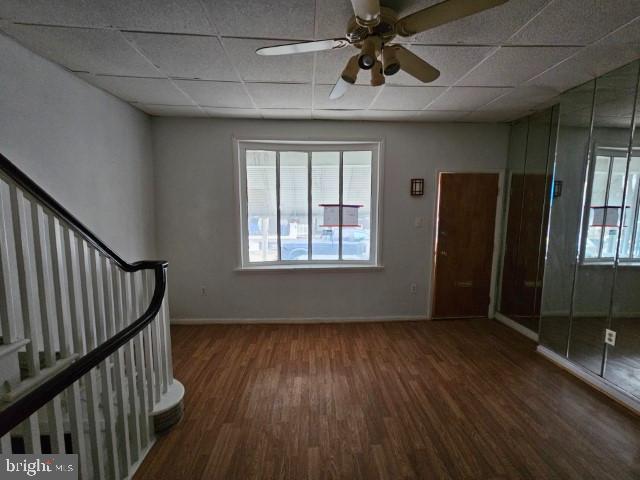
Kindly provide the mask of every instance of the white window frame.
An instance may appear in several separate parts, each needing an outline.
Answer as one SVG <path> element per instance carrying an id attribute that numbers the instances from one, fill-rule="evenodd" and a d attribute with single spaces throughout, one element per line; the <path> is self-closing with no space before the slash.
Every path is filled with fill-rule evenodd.
<path id="1" fill-rule="evenodd" d="M 637 225 L 640 220 L 640 191 L 635 199 L 636 207 L 634 216 L 631 220 L 632 235 L 630 249 L 630 257 L 619 257 L 617 251 L 614 257 L 587 257 L 586 252 L 588 237 L 587 233 L 589 228 L 590 210 L 590 206 L 591 198 L 595 176 L 595 161 L 598 156 L 610 157 L 610 166 L 607 178 L 607 191 L 605 201 L 607 203 L 608 199 L 614 158 L 627 158 L 627 169 L 632 157 L 637 157 L 640 149 L 634 147 L 630 158 L 627 148 L 609 147 L 595 145 L 592 155 L 590 173 L 589 171 L 587 194 L 584 200 L 584 217 L 582 228 L 582 235 L 580 249 L 580 264 L 587 266 L 611 266 L 617 263 L 621 265 L 635 267 L 640 267 L 640 257 L 633 257 L 634 245 L 640 241 L 640 237 L 636 238 Z M 623 198 L 623 206 L 619 223 L 624 222 L 626 198 Z M 601 235 L 600 246 L 601 251 L 604 239 L 604 230 Z M 625 186 L 628 181 L 625 175 Z M 621 230 L 617 235 L 621 235 Z"/>
<path id="2" fill-rule="evenodd" d="M 259 140 L 234 138 L 234 157 L 235 183 L 237 194 L 237 218 L 239 218 L 239 270 L 275 270 L 298 269 L 321 269 L 382 268 L 381 259 L 381 243 L 382 167 L 383 140 L 365 140 L 361 141 L 347 140 L 342 141 L 330 140 L 307 141 L 289 140 Z M 339 259 L 331 260 L 285 260 L 254 262 L 249 262 L 248 195 L 247 191 L 246 150 L 259 150 L 295 152 L 304 152 L 308 154 L 310 167 L 312 152 L 326 151 L 339 152 L 368 150 L 372 152 L 371 180 L 370 245 L 370 258 L 366 260 Z M 340 168 L 340 185 L 342 185 L 343 168 Z M 341 238 L 340 236 L 339 255 L 341 256 Z M 311 192 L 311 183 L 309 179 L 308 188 Z M 311 178 L 311 169 L 307 172 Z M 280 226 L 277 234 L 280 238 Z M 279 152 L 275 157 L 279 159 Z M 342 167 L 342 153 L 340 157 Z M 342 187 L 339 192 L 342 196 Z M 280 195 L 277 195 L 278 203 Z"/>

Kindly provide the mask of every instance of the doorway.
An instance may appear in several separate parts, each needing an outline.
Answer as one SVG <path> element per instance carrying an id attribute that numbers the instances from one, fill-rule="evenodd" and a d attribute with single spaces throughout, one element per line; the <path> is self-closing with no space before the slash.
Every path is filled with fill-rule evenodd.
<path id="1" fill-rule="evenodd" d="M 487 317 L 490 309 L 494 267 L 494 250 L 496 235 L 496 217 L 500 180 L 500 173 L 440 173 L 438 179 L 438 199 L 433 278 L 432 319 L 450 318 Z"/>

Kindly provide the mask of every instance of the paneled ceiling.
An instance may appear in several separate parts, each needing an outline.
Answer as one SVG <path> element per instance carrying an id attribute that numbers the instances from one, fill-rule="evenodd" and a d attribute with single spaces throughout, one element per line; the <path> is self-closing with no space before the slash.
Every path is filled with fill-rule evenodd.
<path id="1" fill-rule="evenodd" d="M 31 50 L 58 63 L 88 81 L 152 115 L 264 118 L 506 122 L 548 105 L 557 94 L 640 57 L 640 0 L 512 0 L 501 6 L 400 41 L 442 71 L 441 77 L 426 87 L 402 72 L 387 78 L 386 86 L 375 88 L 368 85 L 368 72 L 361 73 L 357 84 L 340 100 L 330 101 L 327 96 L 353 49 L 283 57 L 261 57 L 255 54 L 255 48 L 292 41 L 342 37 L 352 12 L 349 0 L 63 0 L 0 0 L 0 29 Z M 439 2 L 435 0 L 382 0 L 383 4 L 404 15 Z"/>

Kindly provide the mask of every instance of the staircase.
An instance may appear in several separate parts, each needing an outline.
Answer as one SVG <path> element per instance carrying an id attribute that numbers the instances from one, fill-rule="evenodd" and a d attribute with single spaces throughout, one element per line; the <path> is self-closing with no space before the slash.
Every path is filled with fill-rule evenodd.
<path id="1" fill-rule="evenodd" d="M 0 447 L 1 453 L 73 453 L 78 455 L 80 479 L 117 479 L 131 477 L 157 437 L 181 419 L 184 388 L 173 378 L 167 294 L 167 263 L 162 261 L 125 262 L 6 158 L 0 155 Z"/>

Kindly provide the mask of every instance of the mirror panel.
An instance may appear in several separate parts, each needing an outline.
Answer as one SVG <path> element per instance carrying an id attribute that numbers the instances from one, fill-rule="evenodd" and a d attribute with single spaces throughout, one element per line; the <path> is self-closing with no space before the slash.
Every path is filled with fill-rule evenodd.
<path id="1" fill-rule="evenodd" d="M 567 353 L 570 325 L 573 285 L 580 227 L 580 216 L 586 170 L 585 161 L 588 152 L 595 80 L 564 93 L 559 99 L 557 135 L 553 178 L 554 182 L 551 200 L 546 259 L 544 273 L 539 339 L 540 344 L 563 356 Z"/>
<path id="2" fill-rule="evenodd" d="M 601 374 L 604 363 L 604 340 L 605 330 L 609 325 L 609 315 L 615 275 L 616 254 L 620 236 L 625 190 L 632 113 L 634 108 L 638 66 L 636 62 L 597 79 L 593 127 L 587 164 L 589 173 L 585 187 L 578 263 L 576 271 L 568 358 L 597 374 Z"/>
<path id="3" fill-rule="evenodd" d="M 534 332 L 538 332 L 540 294 L 542 279 L 544 251 L 543 231 L 546 231 L 546 210 L 548 206 L 547 198 L 550 184 L 547 170 L 553 109 L 550 109 L 515 122 L 512 126 L 510 141 L 508 168 L 508 203 L 506 209 L 506 228 L 502 269 L 501 293 L 498 311 L 503 315 L 519 323 Z"/>
<path id="4" fill-rule="evenodd" d="M 627 165 L 622 174 L 622 178 L 612 180 L 617 183 L 626 181 L 626 190 L 624 194 L 624 200 L 616 198 L 620 206 L 624 205 L 620 227 L 621 232 L 617 257 L 609 329 L 616 332 L 615 346 L 606 345 L 606 361 L 603 375 L 608 380 L 633 395 L 640 397 L 640 230 L 640 129 L 638 125 L 640 121 L 639 105 L 636 93 L 635 128 L 633 148 Z M 615 129 L 619 123 L 628 123 L 631 113 L 627 103 L 623 102 L 607 112 L 612 117 L 609 121 Z M 637 80 L 639 67 L 637 62 L 627 70 L 630 79 L 623 86 L 632 86 L 634 74 Z"/>

